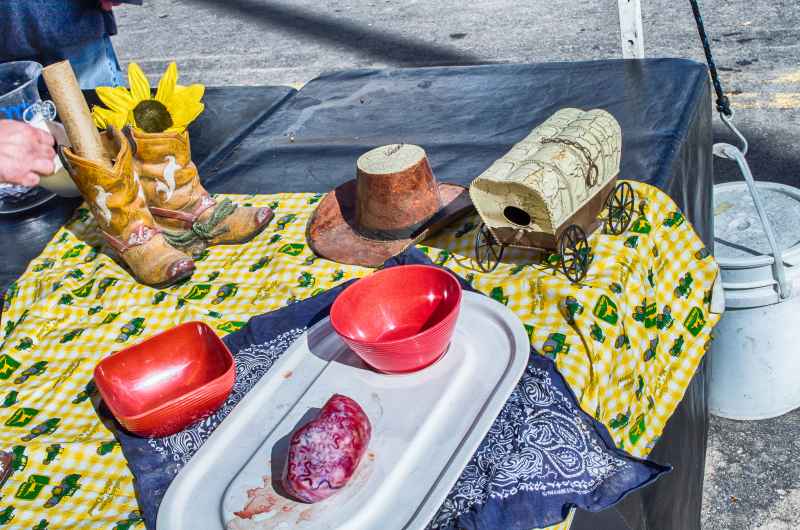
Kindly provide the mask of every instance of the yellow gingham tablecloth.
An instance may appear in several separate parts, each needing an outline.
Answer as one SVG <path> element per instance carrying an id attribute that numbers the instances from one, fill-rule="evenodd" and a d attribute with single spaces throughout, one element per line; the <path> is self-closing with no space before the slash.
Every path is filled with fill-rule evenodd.
<path id="1" fill-rule="evenodd" d="M 281 194 L 265 196 L 229 196 L 236 201 L 275 209 L 275 218 L 265 232 L 244 246 L 213 247 L 204 253 L 190 282 L 159 291 L 136 283 L 118 264 L 101 252 L 91 216 L 86 208 L 79 208 L 74 219 L 56 233 L 52 241 L 7 293 L 0 331 L 0 448 L 14 453 L 14 473 L 0 492 L 0 526 L 43 529 L 111 528 L 121 530 L 141 526 L 130 473 L 111 432 L 98 418 L 93 405 L 99 400 L 91 382 L 94 365 L 107 355 L 187 320 L 203 320 L 223 335 L 241 328 L 251 316 L 267 312 L 331 287 L 346 279 L 366 275 L 371 269 L 342 265 L 315 257 L 305 242 L 305 225 L 321 194 Z M 573 286 L 531 251 L 507 249 L 504 261 L 493 273 L 480 273 L 472 260 L 478 216 L 462 219 L 420 248 L 433 259 L 469 279 L 475 287 L 511 307 L 525 323 L 535 348 L 554 358 L 583 407 L 607 425 L 617 444 L 636 456 L 646 456 L 683 395 L 707 347 L 711 329 L 719 317 L 709 312 L 710 290 L 719 268 L 668 196 L 642 183 L 634 183 L 638 212 L 628 232 L 620 236 L 592 234 L 593 261 L 585 281 Z M 552 528 L 568 529 L 570 519 Z"/>

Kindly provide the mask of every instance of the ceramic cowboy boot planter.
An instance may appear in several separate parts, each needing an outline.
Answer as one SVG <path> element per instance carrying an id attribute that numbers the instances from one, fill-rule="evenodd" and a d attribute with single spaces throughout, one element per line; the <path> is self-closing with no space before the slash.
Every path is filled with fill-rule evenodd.
<path id="1" fill-rule="evenodd" d="M 139 282 L 158 288 L 163 288 L 191 275 L 194 270 L 194 262 L 184 253 L 172 247 L 165 239 L 149 211 L 139 180 L 133 171 L 132 155 L 128 141 L 120 131 L 109 127 L 101 137 L 109 157 L 113 162 L 113 167 L 109 170 L 94 161 L 79 157 L 67 147 L 59 149 L 63 161 L 84 198 L 89 205 L 100 230 L 106 241 L 130 268 L 134 276 Z"/>
<path id="2" fill-rule="evenodd" d="M 147 133 L 137 129 L 125 129 L 134 148 L 134 164 L 141 179 L 145 195 L 151 212 L 171 244 L 189 253 L 196 255 L 209 245 L 245 243 L 258 235 L 269 223 L 274 215 L 270 208 L 239 207 L 227 199 L 219 202 L 215 201 L 202 186 L 197 169 L 191 158 L 188 131 L 177 132 Z"/>

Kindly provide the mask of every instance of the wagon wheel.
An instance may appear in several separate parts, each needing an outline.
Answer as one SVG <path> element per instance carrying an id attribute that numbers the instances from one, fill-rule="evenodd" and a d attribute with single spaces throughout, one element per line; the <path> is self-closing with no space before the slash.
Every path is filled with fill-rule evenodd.
<path id="1" fill-rule="evenodd" d="M 633 190 L 630 184 L 626 182 L 622 182 L 617 184 L 612 192 L 607 199 L 606 206 L 608 214 L 606 222 L 606 231 L 611 234 L 616 235 L 622 234 L 629 227 L 635 208 L 635 198 Z"/>
<path id="2" fill-rule="evenodd" d="M 576 283 L 580 281 L 585 277 L 589 264 L 591 251 L 584 231 L 578 225 L 570 225 L 562 234 L 559 240 L 559 249 L 561 256 L 561 264 L 563 272 L 571 282 Z"/>
<path id="3" fill-rule="evenodd" d="M 485 223 L 482 223 L 476 233 L 475 246 L 475 258 L 480 269 L 484 272 L 493 272 L 501 260 L 504 250 L 504 246 L 497 241 Z"/>

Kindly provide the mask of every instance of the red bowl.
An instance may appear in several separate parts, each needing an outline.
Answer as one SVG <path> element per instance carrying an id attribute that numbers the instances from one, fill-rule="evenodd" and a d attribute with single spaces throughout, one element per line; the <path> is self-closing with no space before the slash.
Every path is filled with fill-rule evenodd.
<path id="1" fill-rule="evenodd" d="M 209 326 L 201 322 L 188 322 L 156 335 L 104 359 L 96 367 L 94 373 L 95 383 L 105 403 L 123 427 L 135 434 L 147 437 L 167 436 L 183 429 L 192 423 L 210 414 L 222 405 L 229 395 L 235 381 L 235 362 L 228 348 Z"/>
<path id="2" fill-rule="evenodd" d="M 368 364 L 380 371 L 388 373 L 400 373 L 416 371 L 431 364 L 444 354 L 451 340 L 459 312 L 463 290 L 455 276 L 440 268 L 424 265 L 407 265 L 388 268 L 358 280 L 339 295 L 331 308 L 330 317 L 333 328 L 346 344 Z"/>

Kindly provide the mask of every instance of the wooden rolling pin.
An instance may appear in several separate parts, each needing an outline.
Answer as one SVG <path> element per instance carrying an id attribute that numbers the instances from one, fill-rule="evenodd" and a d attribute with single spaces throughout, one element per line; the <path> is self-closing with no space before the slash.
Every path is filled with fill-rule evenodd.
<path id="1" fill-rule="evenodd" d="M 48 66 L 43 69 L 43 78 L 53 100 L 72 146 L 73 151 L 81 157 L 94 161 L 110 169 L 112 165 L 106 154 L 98 132 L 69 61 L 65 60 Z"/>

